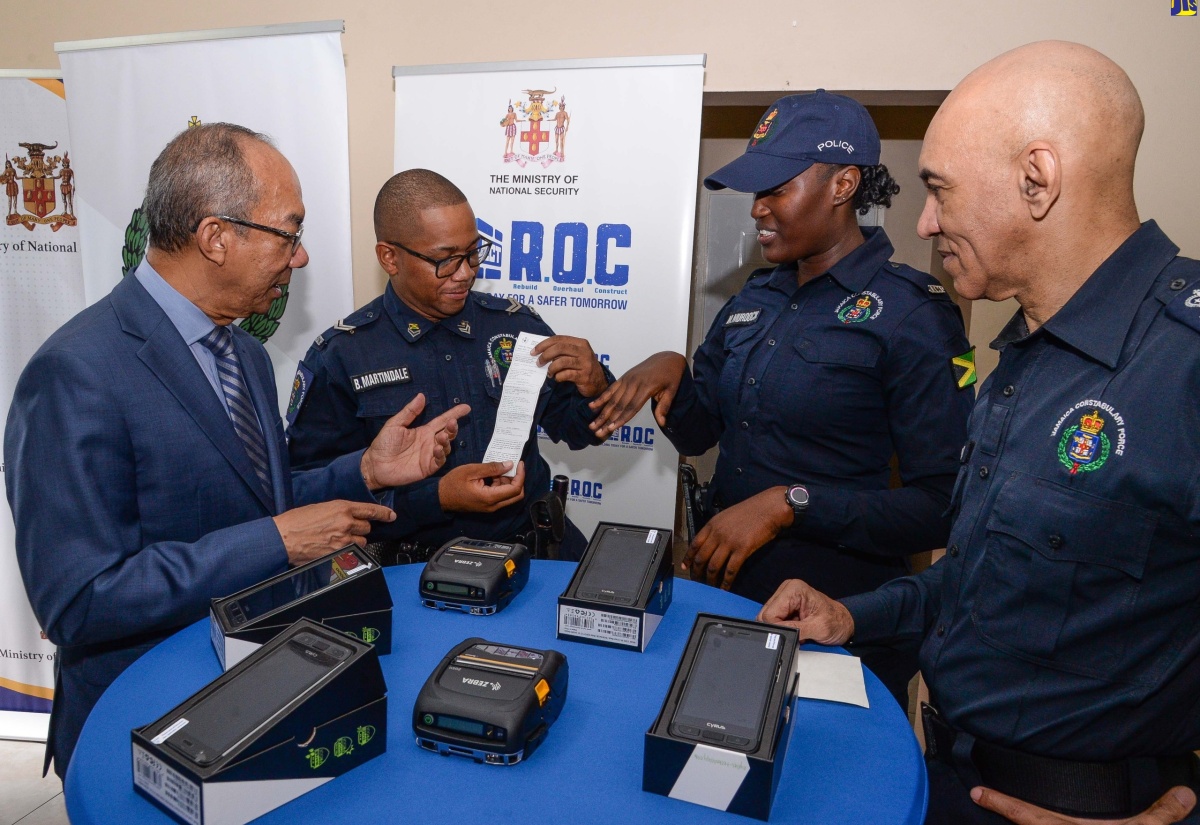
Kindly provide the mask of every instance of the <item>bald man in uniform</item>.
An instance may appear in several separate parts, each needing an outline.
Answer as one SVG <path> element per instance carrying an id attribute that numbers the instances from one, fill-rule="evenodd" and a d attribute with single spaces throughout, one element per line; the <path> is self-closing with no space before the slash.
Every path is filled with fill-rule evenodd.
<path id="1" fill-rule="evenodd" d="M 922 574 L 894 581 L 871 593 L 834 601 L 797 580 L 786 582 L 763 608 L 760 619 L 797 626 L 804 638 L 827 644 L 922 637 L 921 664 L 932 702 L 924 714 L 930 787 L 929 823 L 1194 822 L 1200 719 L 1200 417 L 1200 263 L 1185 258 L 1152 220 L 1141 224 L 1133 197 L 1133 169 L 1145 119 L 1138 94 L 1121 68 L 1094 50 L 1072 43 L 1043 42 L 1009 51 L 970 74 L 949 96 L 928 128 L 919 168 L 928 192 L 918 234 L 933 241 L 959 294 L 970 299 L 1017 299 L 1020 309 L 994 342 L 1001 361 L 978 394 L 952 505 L 956 516 L 945 558 Z"/>

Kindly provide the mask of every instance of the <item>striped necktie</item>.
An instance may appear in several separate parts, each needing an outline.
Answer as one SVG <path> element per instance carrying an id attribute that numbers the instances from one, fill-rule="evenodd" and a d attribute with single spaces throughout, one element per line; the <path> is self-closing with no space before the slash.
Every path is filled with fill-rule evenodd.
<path id="1" fill-rule="evenodd" d="M 234 350 L 232 333 L 228 326 L 217 325 L 199 342 L 214 355 L 221 385 L 227 404 L 229 415 L 234 428 L 242 443 L 267 496 L 271 497 L 272 488 L 265 442 L 243 376 L 239 360 Z"/>

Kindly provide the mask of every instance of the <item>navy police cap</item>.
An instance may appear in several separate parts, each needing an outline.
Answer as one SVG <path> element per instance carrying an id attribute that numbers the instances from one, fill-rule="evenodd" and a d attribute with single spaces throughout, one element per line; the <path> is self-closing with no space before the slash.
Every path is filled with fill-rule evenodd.
<path id="1" fill-rule="evenodd" d="M 728 187 L 741 192 L 760 192 L 772 189 L 792 179 L 817 162 L 842 165 L 873 166 L 879 164 L 880 140 L 877 128 L 865 108 L 853 99 L 819 89 L 814 94 L 793 95 L 782 98 L 769 107 L 753 132 L 744 154 L 705 179 L 704 187 L 714 190 Z"/>

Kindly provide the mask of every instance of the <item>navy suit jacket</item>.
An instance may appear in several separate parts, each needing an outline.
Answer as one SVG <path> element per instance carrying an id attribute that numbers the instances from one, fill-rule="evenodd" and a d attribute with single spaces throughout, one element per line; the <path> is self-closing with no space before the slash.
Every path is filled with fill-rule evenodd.
<path id="1" fill-rule="evenodd" d="M 266 438 L 275 500 L 265 495 L 221 402 L 172 322 L 135 277 L 125 277 L 108 296 L 65 323 L 34 355 L 17 382 L 4 439 L 5 480 L 15 523 L 18 560 L 30 602 L 47 637 L 58 646 L 57 675 L 48 749 L 63 776 L 80 730 L 99 695 L 135 659 L 164 637 L 206 615 L 211 598 L 229 594 L 284 570 L 289 560 L 271 516 L 299 504 L 342 498 L 373 502 L 359 471 L 361 452 L 342 457 L 323 470 L 290 474 L 270 360 L 260 343 L 237 327 L 233 339 Z"/>

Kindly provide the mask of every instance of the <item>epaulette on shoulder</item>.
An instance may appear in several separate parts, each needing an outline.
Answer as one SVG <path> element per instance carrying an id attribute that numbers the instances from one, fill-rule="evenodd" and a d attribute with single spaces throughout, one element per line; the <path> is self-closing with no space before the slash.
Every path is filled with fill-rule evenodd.
<path id="1" fill-rule="evenodd" d="M 1185 281 L 1184 285 L 1178 289 L 1178 293 L 1167 304 L 1166 314 L 1190 328 L 1194 331 L 1200 333 L 1200 277 L 1188 282 L 1183 277 L 1172 282 L 1171 286 L 1173 289 L 1178 281 Z"/>
<path id="2" fill-rule="evenodd" d="M 319 335 L 314 341 L 313 346 L 321 350 L 336 336 L 344 333 L 353 334 L 359 329 L 375 322 L 382 314 L 375 308 L 363 307 L 345 318 L 338 321 L 331 327 Z"/>
<path id="3" fill-rule="evenodd" d="M 510 314 L 525 313 L 540 320 L 540 316 L 533 308 L 510 297 L 495 296 L 487 293 L 476 293 L 476 301 L 481 307 L 494 311 L 501 311 Z"/>
<path id="4" fill-rule="evenodd" d="M 951 300 L 946 288 L 935 278 L 931 275 L 904 264 L 894 262 L 890 262 L 886 265 L 888 271 L 898 276 L 911 285 L 919 293 L 934 299 Z"/>
<path id="5" fill-rule="evenodd" d="M 746 281 L 746 286 L 752 283 L 757 286 L 763 284 L 768 280 L 775 270 L 773 267 L 763 267 L 755 270 L 751 272 Z"/>

